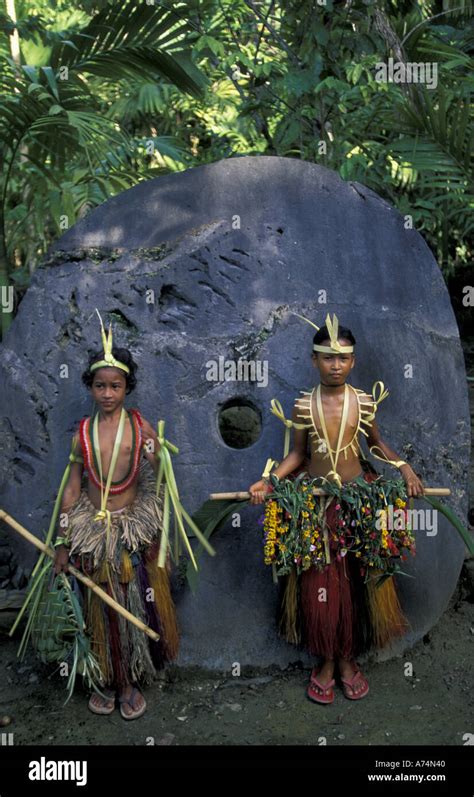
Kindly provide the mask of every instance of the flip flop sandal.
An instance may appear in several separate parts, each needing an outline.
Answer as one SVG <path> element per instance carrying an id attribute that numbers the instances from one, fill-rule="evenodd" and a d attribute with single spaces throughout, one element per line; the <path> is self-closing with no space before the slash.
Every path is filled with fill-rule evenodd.
<path id="1" fill-rule="evenodd" d="M 334 700 L 334 692 L 333 688 L 336 680 L 332 679 L 324 685 L 318 680 L 316 676 L 319 675 L 320 670 L 313 669 L 310 679 L 310 683 L 307 689 L 307 696 L 314 702 L 325 704 L 331 704 Z M 314 686 L 318 688 L 322 694 L 315 691 Z"/>
<path id="2" fill-rule="evenodd" d="M 122 717 L 126 720 L 133 720 L 138 718 L 143 715 L 146 709 L 146 701 L 142 694 L 144 700 L 144 704 L 141 709 L 134 710 L 135 708 L 134 702 L 135 695 L 140 694 L 138 689 L 136 687 L 132 687 L 132 690 L 128 698 L 121 696 L 118 698 L 120 705 L 120 713 Z M 123 710 L 122 703 L 127 703 L 132 709 L 132 714 L 126 714 Z"/>
<path id="3" fill-rule="evenodd" d="M 105 705 L 100 706 L 96 706 L 92 703 L 92 699 L 96 692 L 91 695 L 88 706 L 91 711 L 96 714 L 105 715 L 111 714 L 115 709 L 115 693 L 112 691 L 107 689 L 101 690 L 105 696 L 114 702 L 112 707 L 108 707 Z"/>
<path id="4" fill-rule="evenodd" d="M 341 681 L 343 685 L 343 692 L 345 697 L 352 700 L 359 700 L 366 696 L 369 691 L 369 686 L 367 681 L 359 669 L 357 668 L 351 679 L 345 679 L 341 677 Z M 356 693 L 354 684 L 358 677 L 361 677 L 364 683 L 361 690 Z"/>

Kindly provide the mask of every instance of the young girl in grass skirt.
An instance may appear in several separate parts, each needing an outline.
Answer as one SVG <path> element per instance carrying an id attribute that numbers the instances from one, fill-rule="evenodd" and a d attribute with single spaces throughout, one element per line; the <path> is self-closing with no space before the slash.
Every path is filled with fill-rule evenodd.
<path id="1" fill-rule="evenodd" d="M 83 488 L 79 502 L 68 512 L 69 523 L 67 537 L 70 562 L 87 575 L 112 597 L 148 626 L 160 634 L 159 641 L 152 641 L 138 628 L 124 618 L 90 590 L 83 588 L 83 615 L 91 636 L 91 648 L 105 677 L 104 686 L 119 690 L 135 680 L 146 684 L 151 682 L 159 669 L 177 657 L 179 640 L 175 609 L 169 586 L 169 568 L 158 568 L 157 563 L 162 523 L 162 498 L 155 495 L 155 477 L 152 469 L 146 460 L 142 460 L 139 467 L 137 493 L 132 503 L 121 509 L 111 512 L 110 534 L 104 534 L 104 525 L 94 520 L 98 511 Z"/>
<path id="2" fill-rule="evenodd" d="M 117 602 L 140 621 L 159 634 L 159 639 L 153 642 L 143 631 L 112 608 L 91 590 L 82 589 L 82 611 L 92 653 L 101 671 L 101 694 L 94 692 L 89 701 L 89 710 L 99 714 L 110 714 L 114 709 L 117 694 L 123 719 L 135 719 L 145 711 L 146 703 L 137 683 L 147 684 L 152 681 L 158 668 L 177 657 L 179 638 L 175 609 L 170 590 L 169 577 L 170 567 L 169 544 L 166 538 L 165 558 L 158 563 L 164 519 L 163 505 L 164 483 L 156 493 L 157 454 L 161 447 L 154 430 L 137 409 L 124 410 L 125 395 L 135 388 L 137 366 L 128 350 L 113 348 L 111 326 L 107 337 L 101 321 L 104 352 L 93 354 L 82 379 L 99 409 L 94 416 L 83 419 L 74 438 L 75 450 L 81 449 L 82 456 L 72 455 L 70 474 L 62 496 L 61 514 L 67 518 L 66 532 L 56 540 L 57 550 L 54 564 L 56 573 L 66 571 L 69 562 L 87 575 Z"/>

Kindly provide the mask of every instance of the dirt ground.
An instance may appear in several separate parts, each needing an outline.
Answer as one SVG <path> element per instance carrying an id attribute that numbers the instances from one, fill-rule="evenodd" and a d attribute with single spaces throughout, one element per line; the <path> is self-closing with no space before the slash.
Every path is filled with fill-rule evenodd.
<path id="1" fill-rule="evenodd" d="M 148 709 L 143 717 L 133 722 L 123 721 L 117 708 L 111 716 L 95 716 L 87 708 L 88 695 L 78 680 L 75 693 L 66 707 L 61 706 L 66 696 L 63 680 L 38 662 L 30 651 L 21 663 L 16 656 L 21 633 L 13 640 L 6 635 L 17 615 L 0 611 L 0 720 L 6 715 L 12 720 L 0 730 L 12 734 L 14 745 L 259 745 L 461 745 L 474 742 L 473 680 L 474 614 L 474 560 L 466 562 L 455 593 L 447 610 L 432 630 L 411 650 L 400 657 L 382 663 L 370 662 L 362 668 L 370 683 L 370 694 L 360 702 L 348 701 L 337 688 L 335 701 L 330 707 L 312 704 L 304 694 L 310 671 L 299 662 L 296 649 L 294 666 L 285 669 L 244 669 L 240 677 L 225 673 L 170 667 L 154 685 L 145 690 Z M 474 375 L 474 342 L 465 347 L 468 372 Z M 474 422 L 474 382 L 469 382 L 471 416 Z M 413 676 L 404 675 L 406 662 L 413 664 Z M 474 456 L 471 465 L 471 496 L 474 483 Z"/>
<path id="2" fill-rule="evenodd" d="M 30 652 L 21 663 L 17 658 L 18 639 L 12 640 L 0 629 L 0 716 L 8 715 L 12 720 L 1 731 L 14 734 L 14 745 L 104 745 L 256 745 L 463 745 L 474 731 L 472 692 L 473 680 L 474 606 L 471 579 L 466 569 L 448 609 L 430 633 L 404 656 L 382 663 L 367 663 L 363 669 L 369 680 L 370 694 L 360 702 L 348 701 L 338 688 L 332 706 L 315 705 L 306 698 L 305 689 L 309 671 L 297 661 L 288 669 L 244 670 L 240 676 L 190 669 L 168 668 L 160 680 L 144 691 L 149 708 L 143 717 L 133 722 L 123 721 L 117 708 L 111 716 L 95 716 L 87 708 L 87 694 L 79 682 L 67 707 L 61 707 L 66 695 L 63 678 L 37 662 Z M 413 676 L 404 675 L 405 662 L 413 663 Z"/>

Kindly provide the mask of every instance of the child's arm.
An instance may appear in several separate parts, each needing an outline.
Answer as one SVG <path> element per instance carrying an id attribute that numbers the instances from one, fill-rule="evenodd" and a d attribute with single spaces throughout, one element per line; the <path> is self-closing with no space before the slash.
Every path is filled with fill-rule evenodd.
<path id="1" fill-rule="evenodd" d="M 83 463 L 74 461 L 71 465 L 69 478 L 64 490 L 59 515 L 67 514 L 80 497 L 83 467 Z M 55 548 L 54 570 L 56 574 L 67 569 L 69 555 L 68 548 L 64 545 L 60 545 Z M 78 432 L 74 436 L 76 454 L 79 454 L 81 450 Z M 57 533 L 56 537 L 65 536 L 66 530 L 59 527 Z"/>
<path id="2" fill-rule="evenodd" d="M 289 453 L 272 473 L 280 479 L 285 478 L 303 463 L 306 457 L 308 429 L 299 429 L 294 426 L 293 433 L 293 447 Z M 262 479 L 249 487 L 250 499 L 250 504 L 255 505 L 263 502 L 265 494 L 268 492 L 268 483 Z M 306 420 L 299 415 L 298 403 L 296 401 L 292 413 L 292 420 L 296 423 L 301 423 Z"/>
<path id="3" fill-rule="evenodd" d="M 382 440 L 380 431 L 374 418 L 370 427 L 369 426 L 367 441 L 369 448 L 373 446 L 377 446 L 389 460 L 398 461 L 402 459 L 394 450 L 389 447 L 387 443 Z M 421 480 L 413 470 L 409 464 L 403 464 L 399 469 L 402 477 L 406 484 L 408 497 L 421 497 L 424 493 L 424 488 Z"/>
<path id="4" fill-rule="evenodd" d="M 143 424 L 142 433 L 143 431 L 143 453 L 153 467 L 156 473 L 159 465 L 156 455 L 160 448 L 157 436 L 150 423 L 146 419 L 142 418 Z"/>

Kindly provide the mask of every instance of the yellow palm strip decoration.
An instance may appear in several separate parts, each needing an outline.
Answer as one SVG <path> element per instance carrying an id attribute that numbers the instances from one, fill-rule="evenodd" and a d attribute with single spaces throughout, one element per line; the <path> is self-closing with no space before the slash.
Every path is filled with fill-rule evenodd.
<path id="1" fill-rule="evenodd" d="M 369 448 L 370 453 L 376 458 L 385 463 L 390 464 L 399 469 L 402 465 L 407 465 L 406 461 L 402 460 L 394 461 L 396 460 L 390 460 L 382 449 L 379 446 L 375 445 Z M 379 456 L 374 453 L 374 449 L 378 449 L 382 454 L 384 456 Z"/>
<path id="2" fill-rule="evenodd" d="M 339 322 L 337 317 L 334 313 L 332 320 L 328 312 L 327 312 L 325 323 L 329 336 L 331 345 L 329 347 L 315 344 L 313 346 L 313 350 L 329 353 L 339 352 L 340 353 L 351 353 L 354 349 L 353 345 L 347 346 L 343 346 L 339 343 L 338 338 Z M 319 332 L 320 328 L 316 324 L 309 319 L 297 313 L 291 313 L 308 323 Z"/>
<path id="3" fill-rule="evenodd" d="M 316 393 L 317 407 L 323 432 L 324 439 L 332 465 L 332 469 L 326 476 L 332 476 L 335 483 L 342 488 L 342 481 L 337 470 L 337 465 L 341 449 L 342 442 L 347 422 L 349 407 L 349 389 L 346 383 L 344 394 L 343 406 L 336 449 L 334 454 L 330 444 L 321 397 L 321 386 L 319 385 Z M 326 564 L 330 564 L 330 548 L 329 543 L 328 528 L 326 520 L 326 510 L 333 499 L 332 496 L 323 500 L 324 504 L 323 527 L 323 537 L 325 550 Z M 322 477 L 322 481 L 329 481 L 328 477 Z"/>
<path id="4" fill-rule="evenodd" d="M 385 389 L 383 381 L 378 381 L 373 384 L 372 390 L 372 394 L 374 401 L 377 405 L 383 401 L 389 394 L 389 391 Z M 378 394 L 377 398 L 377 388 L 379 388 Z"/>
<path id="5" fill-rule="evenodd" d="M 98 425 L 99 413 L 96 413 L 93 424 L 93 443 L 95 454 L 98 464 L 101 494 L 101 507 L 94 517 L 95 522 L 106 519 L 106 551 L 105 566 L 110 587 L 115 600 L 117 600 L 112 583 L 108 558 L 109 545 L 111 526 L 111 514 L 107 507 L 107 501 L 118 456 L 123 436 L 126 414 L 124 408 L 122 407 L 121 413 L 113 448 L 105 491 L 103 485 L 101 453 L 99 439 L 99 430 Z"/>
<path id="6" fill-rule="evenodd" d="M 169 536 L 170 502 L 174 510 L 175 526 L 175 551 L 179 550 L 179 534 L 182 539 L 196 571 L 198 567 L 186 532 L 184 523 L 186 522 L 200 543 L 211 556 L 215 556 L 215 551 L 181 503 L 172 463 L 171 453 L 175 454 L 179 453 L 179 449 L 165 438 L 164 433 L 165 420 L 160 420 L 157 425 L 157 436 L 160 447 L 156 455 L 159 462 L 156 485 L 156 495 L 158 496 L 161 485 L 164 480 L 163 523 L 159 554 L 157 562 L 158 567 L 165 567 Z"/>
<path id="7" fill-rule="evenodd" d="M 268 479 L 272 470 L 273 466 L 278 464 L 276 461 L 271 458 L 268 458 L 265 465 L 264 470 L 262 474 L 262 479 Z"/>
<path id="8" fill-rule="evenodd" d="M 370 454 L 379 460 L 398 468 L 402 465 L 407 464 L 404 460 L 390 460 L 382 449 L 379 446 L 375 445 L 369 448 Z M 382 401 L 389 395 L 389 391 L 385 389 L 383 381 L 377 381 L 373 386 L 372 391 L 372 395 L 377 406 Z M 375 418 L 375 410 L 373 413 L 367 416 L 366 420 L 370 422 Z M 381 457 L 373 452 L 376 448 L 382 455 Z"/>
<path id="9" fill-rule="evenodd" d="M 331 462 L 333 470 L 328 473 L 328 476 L 332 475 L 340 488 L 342 484 L 340 476 L 337 471 L 337 465 L 340 453 L 343 438 L 347 422 L 349 406 L 349 389 L 346 383 L 344 394 L 343 406 L 336 449 L 333 456 L 333 451 L 330 445 L 322 402 L 321 395 L 321 387 L 319 384 L 316 394 L 317 408 L 321 423 L 324 438 Z"/>
<path id="10" fill-rule="evenodd" d="M 307 424 L 298 423 L 290 419 L 285 417 L 281 403 L 276 399 L 271 399 L 271 412 L 282 421 L 285 427 L 284 449 L 283 458 L 287 456 L 289 452 L 290 438 L 290 428 L 301 429 L 307 428 Z"/>
<path id="11" fill-rule="evenodd" d="M 108 337 L 106 334 L 103 322 L 100 314 L 96 307 L 96 310 L 100 321 L 101 329 L 101 334 L 104 352 L 104 356 L 103 360 L 97 361 L 91 366 L 90 370 L 93 371 L 104 366 L 109 366 L 116 367 L 130 374 L 130 368 L 125 364 L 115 359 L 112 353 L 113 344 L 112 331 L 112 326 L 110 323 L 109 326 Z"/>
<path id="12" fill-rule="evenodd" d="M 316 329 L 316 331 L 319 331 L 320 327 L 319 327 L 313 322 L 311 320 L 300 314 L 293 312 L 292 314 L 298 317 L 308 323 Z"/>
<path id="13" fill-rule="evenodd" d="M 341 346 L 338 341 L 338 334 L 339 322 L 336 316 L 334 314 L 332 320 L 331 320 L 328 312 L 326 319 L 326 326 L 328 330 L 330 338 L 331 344 L 331 348 L 339 351 L 343 351 L 346 347 Z"/>

